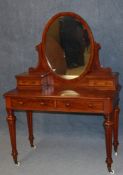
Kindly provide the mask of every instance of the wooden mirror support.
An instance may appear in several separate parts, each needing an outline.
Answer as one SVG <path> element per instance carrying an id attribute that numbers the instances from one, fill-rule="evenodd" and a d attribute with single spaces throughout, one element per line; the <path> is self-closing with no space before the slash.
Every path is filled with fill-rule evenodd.
<path id="1" fill-rule="evenodd" d="M 43 33 L 42 40 L 40 44 L 36 46 L 36 50 L 38 51 L 38 64 L 36 68 L 29 68 L 29 71 L 20 75 L 16 75 L 17 83 L 17 88 L 20 89 L 28 89 L 39 90 L 42 88 L 42 84 L 47 82 L 47 85 L 51 85 L 53 84 L 56 88 L 56 86 L 61 87 L 61 86 L 66 88 L 83 87 L 87 88 L 104 89 L 116 90 L 118 85 L 118 80 L 117 82 L 118 74 L 119 73 L 113 73 L 111 69 L 112 68 L 104 68 L 100 66 L 99 55 L 99 49 L 101 48 L 100 44 L 99 44 L 94 41 L 92 33 L 89 26 L 88 25 L 80 16 L 74 13 L 70 12 L 63 12 L 57 14 L 50 19 L 47 24 Z M 50 26 L 58 17 L 63 16 L 67 16 L 65 15 L 71 16 L 79 20 L 86 29 L 89 35 L 91 46 L 91 51 L 90 58 L 89 62 L 84 71 L 81 75 L 76 78 L 68 80 L 58 76 L 51 68 L 48 63 L 45 52 L 46 42 L 46 35 Z M 48 75 L 48 80 L 46 75 Z M 45 77 L 44 78 L 44 79 L 41 78 Z"/>
<path id="2" fill-rule="evenodd" d="M 105 68 L 100 66 L 99 55 L 100 44 L 95 42 L 90 28 L 86 22 L 78 15 L 74 13 L 70 12 L 63 12 L 57 14 L 50 19 L 47 24 L 44 30 L 41 43 L 36 46 L 36 49 L 38 53 L 38 62 L 37 66 L 33 68 L 29 68 L 27 72 L 17 75 L 16 76 L 17 84 L 16 88 L 4 94 L 5 100 L 6 100 L 7 118 L 10 134 L 11 143 L 12 147 L 12 155 L 15 163 L 18 164 L 17 157 L 18 153 L 17 152 L 16 138 L 15 119 L 14 111 L 18 111 L 22 110 L 27 112 L 27 120 L 29 133 L 29 137 L 30 143 L 32 147 L 34 146 L 33 141 L 34 139 L 33 134 L 32 111 L 64 112 L 71 113 L 77 112 L 82 113 L 103 115 L 104 117 L 105 138 L 106 148 L 106 159 L 107 167 L 109 172 L 113 173 L 111 166 L 113 161 L 112 158 L 112 144 L 113 144 L 115 153 L 117 153 L 118 143 L 118 127 L 119 105 L 119 93 L 120 89 L 119 80 L 119 74 L 116 72 L 112 72 L 112 68 Z M 60 53 L 55 53 L 53 49 L 51 40 L 47 43 L 47 36 L 49 29 L 54 23 L 54 21 L 60 18 L 66 16 L 71 17 L 78 21 L 83 27 L 87 31 L 89 39 L 90 45 L 90 54 L 88 62 L 82 72 L 78 76 L 74 76 L 71 78 L 61 75 L 66 70 L 61 66 L 60 68 L 61 62 L 58 65 L 59 71 L 55 72 L 55 68 L 47 54 L 47 45 L 49 49 L 51 48 L 52 53 L 55 54 L 56 62 L 61 58 L 63 52 L 59 48 L 58 44 L 55 43 L 56 51 Z"/>

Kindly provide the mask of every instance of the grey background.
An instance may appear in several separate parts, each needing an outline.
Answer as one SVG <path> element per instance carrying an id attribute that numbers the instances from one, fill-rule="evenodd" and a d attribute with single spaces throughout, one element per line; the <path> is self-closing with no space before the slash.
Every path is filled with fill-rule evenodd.
<path id="1" fill-rule="evenodd" d="M 94 36 L 95 40 L 101 44 L 102 48 L 100 52 L 100 60 L 101 64 L 105 67 L 112 67 L 113 71 L 118 71 L 120 74 L 120 84 L 123 84 L 123 24 L 123 0 L 20 0 L 0 0 L 0 130 L 3 135 L 2 138 L 5 139 L 4 136 L 6 136 L 8 132 L 6 122 L 6 114 L 4 100 L 2 96 L 4 92 L 16 87 L 16 81 L 14 76 L 27 70 L 31 66 L 35 66 L 37 63 L 37 54 L 35 50 L 35 46 L 40 42 L 44 26 L 49 18 L 59 11 L 72 11 L 77 13 L 85 19 L 91 28 Z M 34 125 L 35 132 L 43 137 L 43 135 L 54 135 L 72 137 L 75 135 L 77 137 L 86 137 L 95 139 L 96 138 L 100 138 L 104 139 L 104 134 L 102 125 L 103 119 L 102 117 L 93 116 L 83 116 L 76 114 L 59 114 L 35 113 L 34 116 L 35 116 Z M 26 129 L 25 113 L 21 112 L 16 114 L 17 118 L 17 123 L 18 131 L 20 138 L 25 134 Z M 123 120 L 123 95 L 122 90 L 120 94 L 121 99 L 120 104 L 121 109 L 120 116 L 120 139 L 122 144 Z"/>

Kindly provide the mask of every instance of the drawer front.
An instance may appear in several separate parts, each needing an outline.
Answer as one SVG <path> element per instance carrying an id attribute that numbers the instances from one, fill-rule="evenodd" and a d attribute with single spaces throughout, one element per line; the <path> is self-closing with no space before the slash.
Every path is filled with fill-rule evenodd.
<path id="1" fill-rule="evenodd" d="M 37 80 L 18 80 L 18 85 L 23 85 L 27 86 L 36 85 L 40 85 L 41 83 L 41 81 Z"/>
<path id="2" fill-rule="evenodd" d="M 29 110 L 27 109 L 38 110 L 44 110 L 42 111 L 46 110 L 47 111 L 49 109 L 53 109 L 54 107 L 54 101 L 49 99 L 27 99 L 19 98 L 17 99 L 12 99 L 11 102 L 12 108 L 17 109 L 22 109 Z"/>
<path id="3" fill-rule="evenodd" d="M 58 100 L 56 104 L 57 104 L 57 110 L 59 110 L 71 112 L 93 112 L 91 113 L 96 112 L 103 112 L 104 108 L 104 105 L 102 101 L 85 100 L 79 100 L 77 99 L 69 100 L 65 99 L 67 100 Z"/>
<path id="4" fill-rule="evenodd" d="M 99 112 L 103 112 L 104 108 L 104 106 L 103 101 L 86 100 L 74 99 L 61 99 L 57 100 L 45 99 L 30 99 L 16 98 L 11 100 L 11 105 L 13 109 L 28 110 L 32 110 L 49 111 L 53 111 L 70 112 L 88 112 L 92 113 Z"/>

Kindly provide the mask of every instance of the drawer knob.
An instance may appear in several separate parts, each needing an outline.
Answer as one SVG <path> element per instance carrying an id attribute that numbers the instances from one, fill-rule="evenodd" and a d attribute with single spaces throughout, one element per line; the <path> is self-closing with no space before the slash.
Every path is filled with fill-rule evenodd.
<path id="1" fill-rule="evenodd" d="M 70 107 L 70 103 L 65 103 L 66 108 L 67 107 Z"/>
<path id="2" fill-rule="evenodd" d="M 46 104 L 42 101 L 41 103 L 40 101 L 40 105 L 44 105 Z"/>
<path id="3" fill-rule="evenodd" d="M 34 85 L 35 83 L 36 85 L 35 81 L 32 81 L 30 84 Z"/>
<path id="4" fill-rule="evenodd" d="M 93 104 L 88 104 L 89 109 L 90 108 L 93 108 Z"/>
<path id="5" fill-rule="evenodd" d="M 19 101 L 19 104 L 22 105 L 25 103 L 23 101 Z"/>

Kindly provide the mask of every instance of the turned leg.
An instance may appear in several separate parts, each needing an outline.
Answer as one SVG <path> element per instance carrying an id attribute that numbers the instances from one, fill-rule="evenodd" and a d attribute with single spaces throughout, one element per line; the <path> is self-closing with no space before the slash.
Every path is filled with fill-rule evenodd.
<path id="1" fill-rule="evenodd" d="M 119 122 L 119 114 L 120 110 L 118 106 L 115 108 L 114 114 L 113 117 L 114 126 L 113 124 L 113 137 L 114 141 L 113 139 L 114 150 L 117 155 L 117 149 L 119 144 L 118 140 L 118 136 Z"/>
<path id="2" fill-rule="evenodd" d="M 28 127 L 29 139 L 31 147 L 34 147 L 33 140 L 34 140 L 33 131 L 33 124 L 32 111 L 28 111 L 26 112 L 27 114 L 27 121 Z"/>
<path id="3" fill-rule="evenodd" d="M 112 162 L 113 164 L 112 155 L 112 131 L 113 125 L 112 118 L 111 114 L 107 114 L 107 116 L 106 114 L 104 118 L 105 118 L 104 124 L 105 132 L 106 149 L 107 158 L 106 159 L 107 167 L 109 172 L 112 172 L 111 168 Z"/>
<path id="4" fill-rule="evenodd" d="M 18 154 L 16 144 L 16 117 L 14 115 L 13 111 L 11 109 L 7 109 L 8 116 L 7 117 L 8 126 L 9 128 L 10 138 L 12 149 L 12 153 L 13 159 L 16 165 L 17 163 L 18 165 L 17 156 Z"/>

